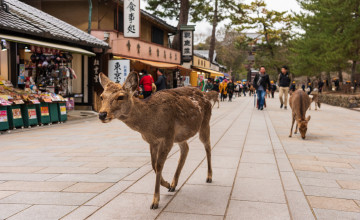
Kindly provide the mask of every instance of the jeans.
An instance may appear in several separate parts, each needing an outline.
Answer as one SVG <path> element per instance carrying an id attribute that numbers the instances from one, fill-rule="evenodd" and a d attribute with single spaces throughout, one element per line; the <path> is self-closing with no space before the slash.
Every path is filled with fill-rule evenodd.
<path id="1" fill-rule="evenodd" d="M 265 99 L 266 91 L 262 90 L 257 90 L 257 96 L 258 96 L 257 98 L 259 102 L 259 109 L 264 107 Z"/>

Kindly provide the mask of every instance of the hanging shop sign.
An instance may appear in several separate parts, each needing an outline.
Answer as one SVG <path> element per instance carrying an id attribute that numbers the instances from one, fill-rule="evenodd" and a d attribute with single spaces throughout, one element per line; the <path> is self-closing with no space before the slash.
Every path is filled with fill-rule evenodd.
<path id="1" fill-rule="evenodd" d="M 181 26 L 180 30 L 182 31 L 182 35 L 181 33 L 182 39 L 182 51 L 181 49 L 182 55 L 182 61 L 184 62 L 188 62 L 192 61 L 193 53 L 194 44 L 193 46 L 194 38 L 194 34 L 195 26 L 191 25 L 186 25 L 188 26 Z"/>
<path id="2" fill-rule="evenodd" d="M 7 111 L 5 110 L 1 111 L 0 112 L 0 122 L 7 122 L 8 120 L 7 115 Z"/>
<path id="3" fill-rule="evenodd" d="M 140 36 L 140 0 L 124 0 L 124 37 L 139 38 Z"/>
<path id="4" fill-rule="evenodd" d="M 109 75 L 109 79 L 116 83 L 120 83 L 121 84 L 125 82 L 126 78 L 129 74 L 130 68 L 130 60 L 110 60 L 108 64 L 109 64 L 108 68 L 109 72 L 108 77 Z"/>

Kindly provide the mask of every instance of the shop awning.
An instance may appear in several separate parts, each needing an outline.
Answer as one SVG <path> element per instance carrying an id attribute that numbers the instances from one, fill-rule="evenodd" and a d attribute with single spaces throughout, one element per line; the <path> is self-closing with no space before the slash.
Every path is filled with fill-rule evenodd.
<path id="1" fill-rule="evenodd" d="M 223 77 L 224 75 L 223 73 L 209 69 L 197 67 L 194 67 L 194 68 L 207 72 L 211 74 L 211 76 L 216 76 Z"/>
<path id="2" fill-rule="evenodd" d="M 183 66 L 175 64 L 166 63 L 151 61 L 139 59 L 123 57 L 119 56 L 114 56 L 114 59 L 126 59 L 134 61 L 143 63 L 144 64 L 149 65 L 156 68 L 173 69 L 178 69 L 176 68 L 187 70 L 185 71 L 190 71 L 192 70 L 183 67 Z"/>
<path id="3" fill-rule="evenodd" d="M 21 37 L 8 35 L 0 34 L 0 39 L 5 39 L 5 40 L 14 42 L 21 43 L 38 46 L 46 47 L 55 49 L 59 49 L 65 51 L 71 52 L 73 53 L 77 53 L 89 56 L 95 56 L 95 53 L 79 48 L 70 46 L 52 43 L 45 42 Z"/>

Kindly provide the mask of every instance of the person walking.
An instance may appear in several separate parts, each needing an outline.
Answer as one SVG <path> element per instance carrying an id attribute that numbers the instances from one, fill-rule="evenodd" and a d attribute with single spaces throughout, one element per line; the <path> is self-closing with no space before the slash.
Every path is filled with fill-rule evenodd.
<path id="1" fill-rule="evenodd" d="M 270 88 L 271 92 L 271 97 L 274 98 L 274 94 L 277 89 L 277 87 L 275 83 L 273 82 L 275 81 L 271 81 L 271 90 Z"/>
<path id="2" fill-rule="evenodd" d="M 225 100 L 227 96 L 227 83 L 225 78 L 223 81 L 224 82 L 221 82 L 219 86 L 219 90 L 221 94 L 221 101 L 225 101 Z"/>
<path id="3" fill-rule="evenodd" d="M 311 83 L 308 83 L 307 92 L 308 95 L 310 95 L 310 94 L 313 90 Z"/>
<path id="4" fill-rule="evenodd" d="M 166 79 L 164 75 L 163 74 L 162 70 L 158 69 L 157 68 L 157 73 L 158 77 L 157 82 L 156 80 L 155 84 L 157 88 L 157 91 L 160 91 L 166 89 Z"/>
<path id="5" fill-rule="evenodd" d="M 325 83 L 321 80 L 319 80 L 318 87 L 319 93 L 322 93 L 324 84 Z"/>
<path id="6" fill-rule="evenodd" d="M 152 85 L 154 82 L 153 77 L 145 70 L 142 71 L 143 75 L 143 76 L 140 81 L 140 85 L 142 86 L 143 90 L 144 99 L 145 99 L 150 96 L 151 96 L 152 92 Z"/>
<path id="7" fill-rule="evenodd" d="M 231 79 L 230 80 L 227 86 L 227 92 L 229 95 L 229 100 L 227 101 L 232 102 L 232 99 L 234 91 L 234 85 Z"/>
<path id="8" fill-rule="evenodd" d="M 213 89 L 213 85 L 211 81 L 210 82 L 209 78 L 205 86 L 205 91 L 207 92 L 212 90 Z"/>
<path id="9" fill-rule="evenodd" d="M 296 89 L 296 83 L 297 82 L 293 81 L 290 87 L 290 91 L 294 92 Z"/>
<path id="10" fill-rule="evenodd" d="M 264 106 L 266 93 L 269 91 L 271 84 L 270 86 L 270 81 L 269 76 L 270 75 L 266 74 L 266 70 L 264 66 L 261 66 L 260 71 L 255 77 L 253 83 L 254 88 L 256 89 L 258 102 L 259 102 L 258 108 L 259 110 L 263 110 Z"/>
<path id="11" fill-rule="evenodd" d="M 219 80 L 216 80 L 213 85 L 213 86 L 212 90 L 215 91 L 220 92 L 219 87 Z"/>
<path id="12" fill-rule="evenodd" d="M 282 108 L 287 109 L 289 88 L 291 81 L 289 72 L 287 66 L 283 66 L 280 73 L 278 78 L 279 92 L 279 97 L 281 105 L 280 108 Z"/>
<path id="13" fill-rule="evenodd" d="M 244 97 L 246 97 L 246 92 L 248 88 L 247 83 L 243 82 L 243 88 L 242 89 Z"/>

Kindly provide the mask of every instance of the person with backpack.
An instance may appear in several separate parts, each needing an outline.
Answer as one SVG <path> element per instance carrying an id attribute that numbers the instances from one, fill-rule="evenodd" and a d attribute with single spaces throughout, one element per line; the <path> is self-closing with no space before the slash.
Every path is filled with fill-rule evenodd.
<path id="1" fill-rule="evenodd" d="M 289 89 L 291 81 L 289 72 L 287 66 L 283 66 L 280 73 L 278 78 L 279 92 L 279 97 L 281 105 L 280 108 L 284 108 L 286 111 L 288 102 L 288 97 Z"/>
<path id="2" fill-rule="evenodd" d="M 157 73 L 158 77 L 157 82 L 156 80 L 155 84 L 157 88 L 157 91 L 160 91 L 166 89 L 166 79 L 164 75 L 163 76 L 163 71 L 159 69 L 157 69 Z"/>
<path id="3" fill-rule="evenodd" d="M 253 83 L 254 88 L 256 89 L 258 102 L 259 102 L 258 109 L 259 110 L 263 110 L 265 102 L 265 98 L 267 91 L 268 93 L 271 85 L 269 76 L 270 75 L 266 74 L 266 70 L 264 66 L 262 66 L 260 67 L 260 71 L 255 77 Z"/>

